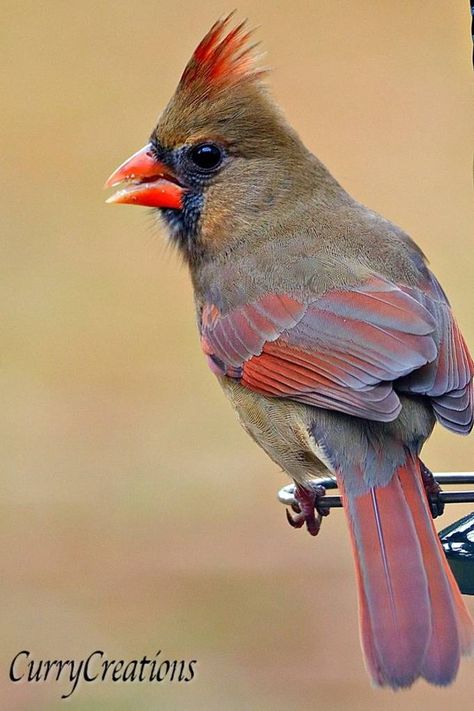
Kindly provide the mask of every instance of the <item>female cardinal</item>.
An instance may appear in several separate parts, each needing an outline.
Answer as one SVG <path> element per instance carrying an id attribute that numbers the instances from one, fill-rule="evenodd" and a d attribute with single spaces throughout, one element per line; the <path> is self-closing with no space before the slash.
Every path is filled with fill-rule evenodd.
<path id="1" fill-rule="evenodd" d="M 106 185 L 126 184 L 108 201 L 157 207 L 191 272 L 203 352 L 249 435 L 295 480 L 300 513 L 289 521 L 316 534 L 321 520 L 320 491 L 308 482 L 322 475 L 334 475 L 341 490 L 353 545 L 359 594 L 361 636 L 368 670 L 375 684 L 395 688 L 410 686 L 419 676 L 437 685 L 447 685 L 456 677 L 460 655 L 474 651 L 474 626 L 446 561 L 434 528 L 427 493 L 437 485 L 418 457 L 437 420 L 452 431 L 466 435 L 474 424 L 473 363 L 441 286 L 427 266 L 423 253 L 402 230 L 351 198 L 316 157 L 308 151 L 269 97 L 262 81 L 264 72 L 255 67 L 244 24 L 227 32 L 228 18 L 217 21 L 196 49 L 146 146 L 115 170 Z"/>

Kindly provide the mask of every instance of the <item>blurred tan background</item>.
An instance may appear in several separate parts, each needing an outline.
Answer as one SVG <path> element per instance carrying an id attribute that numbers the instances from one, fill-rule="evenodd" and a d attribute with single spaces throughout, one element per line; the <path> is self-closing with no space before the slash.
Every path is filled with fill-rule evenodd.
<path id="1" fill-rule="evenodd" d="M 289 528 L 275 492 L 287 479 L 243 433 L 200 354 L 187 272 L 168 248 L 146 210 L 104 205 L 103 181 L 116 165 L 144 144 L 195 45 L 217 17 L 233 8 L 220 1 L 96 0 L 35 2 L 2 0 L 1 36 L 2 308 L 4 318 L 1 379 L 1 708 L 12 711 L 60 709 L 66 684 L 14 684 L 6 682 L 10 659 L 23 648 L 37 659 L 81 658 L 100 647 L 111 658 L 138 658 L 161 649 L 163 657 L 198 659 L 196 679 L 190 684 L 83 684 L 68 702 L 68 710 L 212 710 L 339 711 L 468 709 L 474 697 L 474 666 L 465 661 L 455 687 L 442 691 L 420 683 L 408 693 L 372 690 L 359 651 L 352 561 L 341 511 L 331 514 L 317 540 Z M 351 193 L 408 230 L 425 250 L 451 299 L 467 340 L 473 349 L 472 288 L 474 277 L 471 169 L 472 119 L 469 7 L 464 1 L 323 0 L 276 2 L 238 2 L 238 18 L 248 16 L 266 50 L 274 94 L 301 135 Z M 473 442 L 437 429 L 425 457 L 435 471 L 474 470 Z M 448 509 L 444 525 L 470 510 L 461 506 Z"/>

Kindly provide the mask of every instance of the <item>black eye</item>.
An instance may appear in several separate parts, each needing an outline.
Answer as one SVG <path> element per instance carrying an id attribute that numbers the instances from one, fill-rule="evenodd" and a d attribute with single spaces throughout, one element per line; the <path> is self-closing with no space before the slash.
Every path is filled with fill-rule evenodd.
<path id="1" fill-rule="evenodd" d="M 196 166 L 202 170 L 209 171 L 216 169 L 220 164 L 222 160 L 222 151 L 218 146 L 212 143 L 203 143 L 193 147 L 190 152 L 191 159 Z"/>

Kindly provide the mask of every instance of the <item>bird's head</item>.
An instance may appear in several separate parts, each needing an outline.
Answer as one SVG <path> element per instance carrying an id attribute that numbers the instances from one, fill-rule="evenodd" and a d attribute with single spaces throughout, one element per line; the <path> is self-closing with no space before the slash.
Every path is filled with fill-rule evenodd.
<path id="1" fill-rule="evenodd" d="M 167 224 L 172 238 L 191 262 L 227 248 L 236 236 L 257 224 L 282 203 L 294 200 L 301 176 L 301 160 L 308 160 L 308 152 L 284 119 L 269 96 L 262 80 L 265 71 L 255 66 L 254 48 L 248 41 L 251 33 L 246 31 L 245 23 L 226 32 L 229 18 L 217 22 L 199 44 L 184 71 L 174 95 L 160 117 L 147 145 L 122 164 L 107 181 L 108 187 L 126 183 L 108 202 L 142 205 L 158 208 Z"/>

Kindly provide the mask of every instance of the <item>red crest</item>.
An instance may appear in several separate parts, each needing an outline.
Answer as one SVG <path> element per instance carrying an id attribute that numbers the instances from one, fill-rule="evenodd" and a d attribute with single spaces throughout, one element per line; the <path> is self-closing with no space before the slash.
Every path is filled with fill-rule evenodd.
<path id="1" fill-rule="evenodd" d="M 254 50 L 256 44 L 249 45 L 248 41 L 253 31 L 246 30 L 246 21 L 225 33 L 233 12 L 225 18 L 214 24 L 195 50 L 183 73 L 179 85 L 180 89 L 191 89 L 196 86 L 205 91 L 234 85 L 240 81 L 258 79 L 266 70 L 256 68 Z"/>

